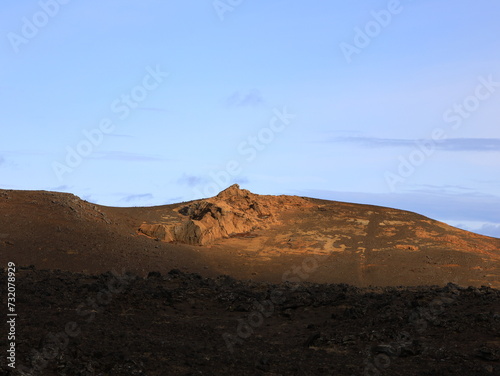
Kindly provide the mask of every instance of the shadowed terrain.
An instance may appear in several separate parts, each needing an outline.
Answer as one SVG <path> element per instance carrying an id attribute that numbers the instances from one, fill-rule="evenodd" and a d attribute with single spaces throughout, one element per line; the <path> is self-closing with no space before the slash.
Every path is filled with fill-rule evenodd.
<path id="1" fill-rule="evenodd" d="M 89 275 L 58 271 L 41 271 L 30 269 L 18 270 L 17 370 L 11 373 L 6 372 L 5 357 L 0 357 L 0 375 L 87 376 L 119 376 L 142 375 L 157 376 L 184 375 L 313 376 L 317 375 L 336 376 L 398 375 L 403 376 L 487 376 L 500 374 L 500 291 L 490 288 L 464 288 L 450 283 L 444 287 L 382 288 L 358 288 L 343 284 L 274 284 L 236 280 L 226 276 L 207 278 L 174 270 L 164 275 L 153 271 L 146 279 L 129 273 Z M 5 289 L 6 274 L 0 271 L 0 288 Z M 2 352 L 6 348 L 3 336 L 0 345 Z"/>

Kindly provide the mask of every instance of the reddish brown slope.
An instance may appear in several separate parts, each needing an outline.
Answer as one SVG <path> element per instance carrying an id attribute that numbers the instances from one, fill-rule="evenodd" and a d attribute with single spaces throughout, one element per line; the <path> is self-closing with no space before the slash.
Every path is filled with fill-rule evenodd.
<path id="1" fill-rule="evenodd" d="M 202 271 L 204 264 L 198 250 L 188 246 L 150 242 L 136 234 L 136 229 L 140 223 L 134 217 L 134 213 L 147 219 L 150 211 L 108 208 L 91 204 L 69 194 L 34 191 L 0 191 L 0 265 L 5 265 L 9 261 L 14 261 L 20 265 L 34 265 L 40 269 L 57 269 L 89 273 L 96 273 L 125 268 L 141 275 L 153 269 L 183 268 Z"/>
<path id="2" fill-rule="evenodd" d="M 72 195 L 46 192 L 0 191 L 0 263 L 13 260 L 25 265 L 33 264 L 40 268 L 53 268 L 94 273 L 121 267 L 143 275 L 152 270 L 167 271 L 175 267 L 206 275 L 229 274 L 235 277 L 279 282 L 284 279 L 319 282 L 343 282 L 358 285 L 404 285 L 458 283 L 465 285 L 490 285 L 499 287 L 500 239 L 486 237 L 457 229 L 414 213 L 387 208 L 286 196 L 260 196 L 233 186 L 212 199 L 150 208 L 111 208 L 89 204 Z M 179 237 L 164 236 L 169 231 Z M 201 245 L 185 245 L 183 241 Z"/>

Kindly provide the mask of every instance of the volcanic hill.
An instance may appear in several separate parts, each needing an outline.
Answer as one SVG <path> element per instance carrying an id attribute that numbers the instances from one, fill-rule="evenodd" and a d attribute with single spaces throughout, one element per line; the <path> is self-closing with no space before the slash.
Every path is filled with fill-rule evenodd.
<path id="1" fill-rule="evenodd" d="M 376 285 L 380 286 L 445 284 L 451 282 L 464 285 L 500 287 L 500 239 L 483 236 L 462 230 L 411 212 L 376 206 L 355 204 L 293 196 L 257 195 L 234 185 L 211 198 L 157 207 L 115 208 L 91 204 L 71 194 L 40 191 L 22 191 L 0 190 L 0 261 L 4 266 L 9 260 L 21 265 L 33 265 L 38 269 L 57 269 L 89 274 L 122 269 L 145 276 L 151 271 L 167 272 L 174 268 L 211 277 L 224 274 L 237 278 L 271 282 L 292 281 L 323 283 L 347 283 L 359 286 Z"/>

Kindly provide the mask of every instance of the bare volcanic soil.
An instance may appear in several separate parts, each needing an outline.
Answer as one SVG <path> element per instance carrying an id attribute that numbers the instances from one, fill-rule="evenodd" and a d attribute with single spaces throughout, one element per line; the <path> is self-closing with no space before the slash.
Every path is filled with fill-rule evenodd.
<path id="1" fill-rule="evenodd" d="M 286 283 L 282 284 L 237 280 L 227 276 L 208 278 L 175 270 L 165 273 L 151 272 L 145 277 L 119 271 L 90 275 L 57 270 L 49 271 L 29 267 L 17 269 L 16 370 L 10 370 L 6 364 L 7 336 L 0 337 L 0 375 L 122 376 L 139 375 L 423 375 L 500 375 L 500 291 L 489 287 L 461 287 L 451 283 L 443 287 L 411 287 L 358 288 L 345 284 Z M 6 291 L 7 271 L 0 269 L 0 291 Z M 6 308 L 6 296 L 2 294 L 2 306 Z M 2 333 L 8 333 L 4 322 Z"/>
<path id="2" fill-rule="evenodd" d="M 164 274 L 176 269 L 209 277 L 229 275 L 237 279 L 276 283 L 298 280 L 319 283 L 346 283 L 360 287 L 405 285 L 443 285 L 449 282 L 467 286 L 500 288 L 500 239 L 483 236 L 455 228 L 415 213 L 388 208 L 292 196 L 258 195 L 234 185 L 211 198 L 163 206 L 136 208 L 115 208 L 96 205 L 69 194 L 50 192 L 0 190 L 0 266 L 14 261 L 17 265 L 34 265 L 38 269 L 57 269 L 86 274 L 99 274 L 115 268 L 129 271 L 144 277 L 151 271 L 158 271 Z"/>

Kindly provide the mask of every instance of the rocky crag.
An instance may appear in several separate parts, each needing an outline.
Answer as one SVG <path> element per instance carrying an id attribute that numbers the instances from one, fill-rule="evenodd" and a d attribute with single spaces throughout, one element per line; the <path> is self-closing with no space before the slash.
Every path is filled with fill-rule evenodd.
<path id="1" fill-rule="evenodd" d="M 311 202 L 304 198 L 293 196 L 276 196 L 258 195 L 244 189 L 235 184 L 211 198 L 194 201 L 185 206 L 181 206 L 175 210 L 177 217 L 165 217 L 167 223 L 144 223 L 139 227 L 139 232 L 150 237 L 166 242 L 179 242 L 194 245 L 206 245 L 221 239 L 248 233 L 260 229 L 266 229 L 279 222 L 279 213 L 295 208 L 312 206 Z"/>

